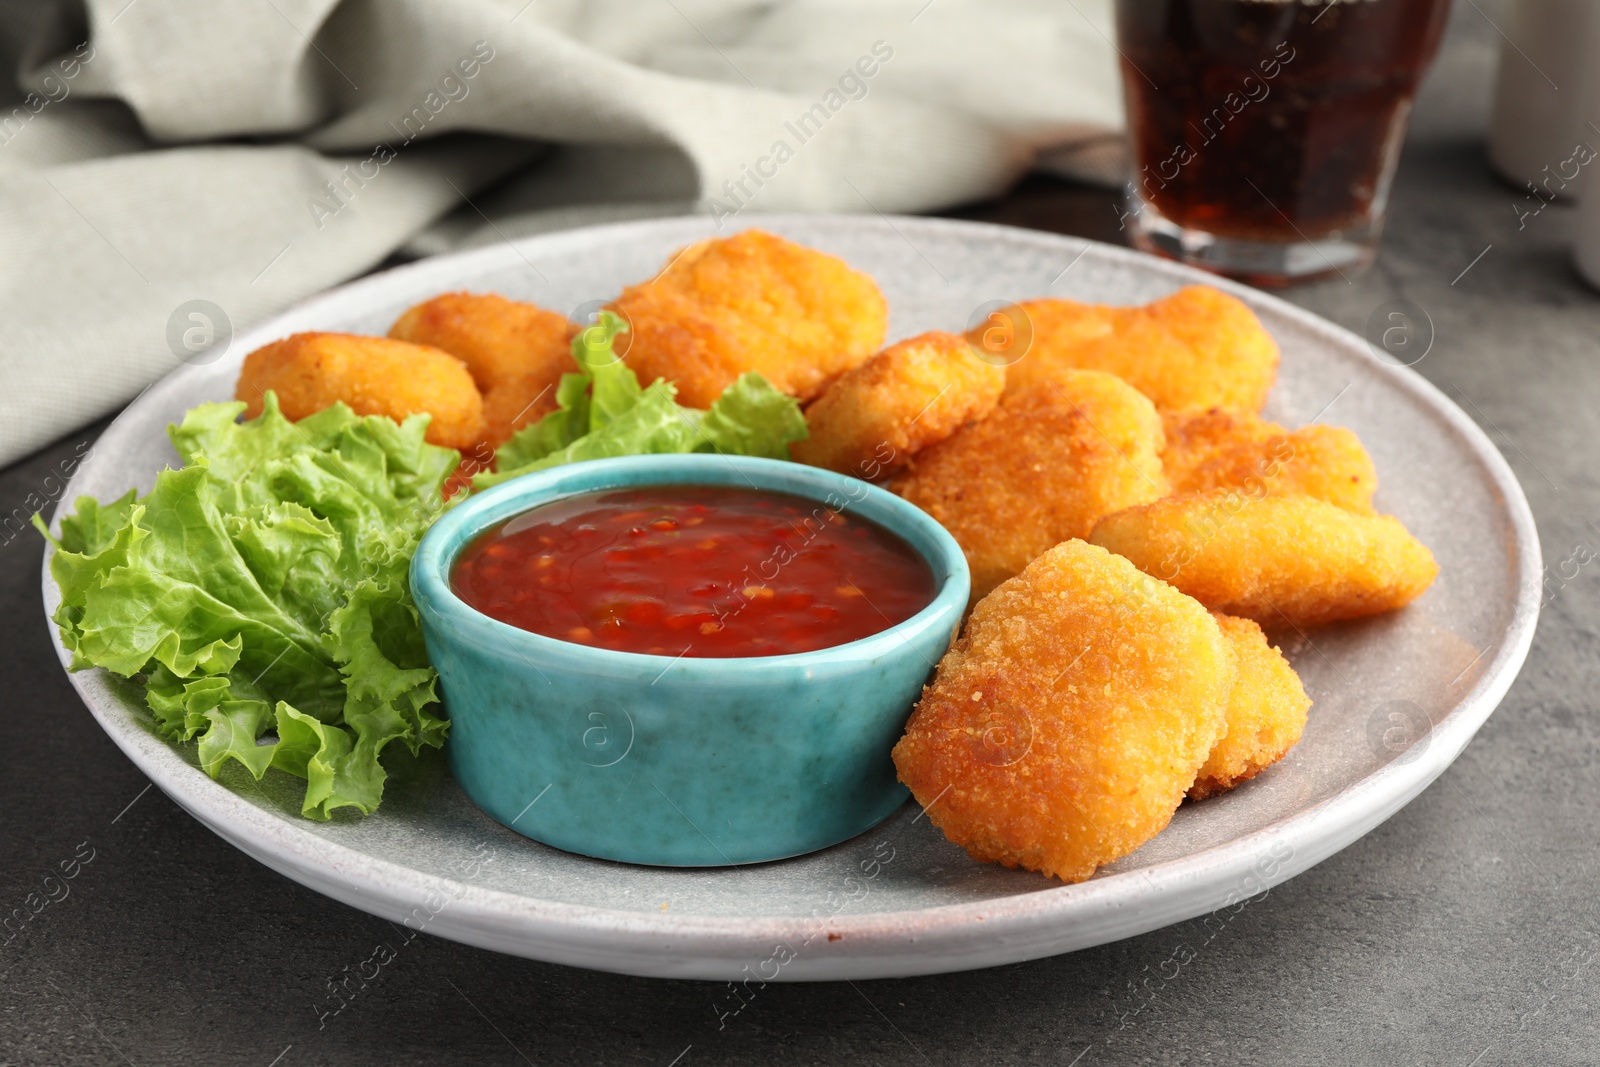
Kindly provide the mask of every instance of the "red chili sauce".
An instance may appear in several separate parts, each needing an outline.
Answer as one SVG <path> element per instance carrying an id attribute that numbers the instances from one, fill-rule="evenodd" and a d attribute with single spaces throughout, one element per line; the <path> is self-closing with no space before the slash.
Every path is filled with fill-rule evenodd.
<path id="1" fill-rule="evenodd" d="M 816 501 L 780 493 L 727 487 L 662 486 L 581 494 L 534 509 L 480 535 L 455 562 L 451 576 L 452 590 L 473 608 L 510 625 L 558 639 L 620 651 L 669 656 L 732 658 L 800 653 L 839 645 L 877 633 L 913 616 L 933 600 L 936 588 L 930 567 L 912 548 L 886 529 Z"/>

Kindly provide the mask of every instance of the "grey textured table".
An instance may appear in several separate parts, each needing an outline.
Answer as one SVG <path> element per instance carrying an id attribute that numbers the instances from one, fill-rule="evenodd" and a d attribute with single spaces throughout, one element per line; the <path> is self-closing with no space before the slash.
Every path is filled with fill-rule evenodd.
<path id="1" fill-rule="evenodd" d="M 39 544 L 29 535 L 0 545 L 0 613 L 5 661 L 0 718 L 0 911 L 21 905 L 61 861 L 78 857 L 77 877 L 0 951 L 0 1064 L 308 1064 L 561 1063 L 1059 1063 L 1578 1064 L 1600 1060 L 1600 1035 L 1591 1010 L 1600 989 L 1600 902 L 1595 893 L 1600 734 L 1591 710 L 1600 689 L 1598 566 L 1555 574 L 1577 545 L 1600 546 L 1600 480 L 1590 466 L 1600 420 L 1600 300 L 1572 274 L 1563 246 L 1572 209 L 1552 206 L 1518 230 L 1518 194 L 1487 174 L 1482 144 L 1497 36 L 1473 3 L 1458 5 L 1446 50 L 1423 95 L 1394 196 L 1391 230 L 1378 266 L 1364 277 L 1292 292 L 1290 298 L 1359 332 L 1379 304 L 1403 296 L 1427 309 L 1438 336 L 1417 369 L 1462 403 L 1506 452 L 1536 511 L 1551 572 L 1550 597 L 1525 671 L 1479 737 L 1433 788 L 1366 839 L 1247 907 L 1214 936 L 1195 921 L 1094 950 L 981 972 L 892 981 L 768 987 L 722 1031 L 712 1008 L 722 986 L 625 978 L 509 958 L 424 936 L 322 1030 L 315 1011 L 328 977 L 360 962 L 392 932 L 386 924 L 300 888 L 224 844 L 153 789 L 96 728 L 58 668 L 40 615 Z M 1034 179 L 1004 200 L 959 214 L 1116 239 L 1110 196 Z M 0 474 L 0 514 L 51 488 L 50 471 L 93 438 L 89 429 Z"/>

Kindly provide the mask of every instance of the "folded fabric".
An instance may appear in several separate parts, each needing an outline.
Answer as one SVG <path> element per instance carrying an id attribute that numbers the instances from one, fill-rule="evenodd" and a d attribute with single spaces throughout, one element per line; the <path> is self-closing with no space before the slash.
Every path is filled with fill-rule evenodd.
<path id="1" fill-rule="evenodd" d="M 270 0 L 225 6 L 201 0 L 0 2 L 0 61 L 15 72 L 16 90 L 0 102 L 0 388 L 0 463 L 7 463 L 124 403 L 221 327 L 241 327 L 397 255 L 429 254 L 594 221 L 699 211 L 731 227 L 770 211 L 903 212 L 929 210 L 998 193 L 1032 165 L 1102 183 L 1120 179 L 1122 119 L 1108 0 L 794 0 Z"/>

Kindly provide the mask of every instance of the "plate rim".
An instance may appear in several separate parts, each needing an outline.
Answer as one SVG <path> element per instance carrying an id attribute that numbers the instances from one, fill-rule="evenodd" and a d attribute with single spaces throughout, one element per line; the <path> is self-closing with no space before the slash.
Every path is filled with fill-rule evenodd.
<path id="1" fill-rule="evenodd" d="M 1380 360 L 1357 335 L 1277 296 L 1177 263 L 1085 238 L 995 224 L 911 216 L 753 214 L 739 221 L 748 226 L 872 229 L 908 241 L 900 227 L 1033 245 L 1165 277 L 1176 284 L 1207 284 L 1292 321 L 1325 344 L 1349 351 L 1380 379 L 1443 419 L 1499 492 L 1513 547 L 1514 601 L 1511 619 L 1477 682 L 1433 728 L 1417 758 L 1393 761 L 1288 819 L 1198 852 L 1135 870 L 1000 898 L 896 911 L 834 914 L 825 921 L 829 940 L 762 981 L 898 977 L 994 966 L 1119 940 L 1236 903 L 1293 877 L 1363 836 L 1415 797 L 1454 761 L 1511 687 L 1531 646 L 1539 612 L 1541 552 L 1532 511 L 1518 480 L 1488 436 L 1445 393 L 1415 371 Z M 193 767 L 154 734 L 130 735 L 122 722 L 103 670 L 67 675 L 98 724 L 138 768 L 199 822 L 265 865 L 318 892 L 392 921 L 405 921 L 430 893 L 447 901 L 424 925 L 427 932 L 480 947 L 566 964 L 645 976 L 718 979 L 750 977 L 750 966 L 769 961 L 772 945 L 794 941 L 816 922 L 803 916 L 657 916 L 520 895 L 435 875 L 351 847 L 255 805 Z M 695 216 L 671 216 L 555 231 L 419 260 L 344 283 L 298 302 L 232 338 L 241 349 L 282 331 L 281 323 L 341 308 L 404 277 L 412 281 L 527 264 L 526 247 L 560 251 L 562 245 L 681 233 L 686 240 L 716 234 L 710 220 Z M 106 440 L 142 405 L 153 404 L 200 368 L 180 365 L 127 406 L 96 441 Z M 47 625 L 63 666 L 69 658 L 49 617 L 59 599 L 48 570 L 54 546 L 46 543 L 41 567 Z M 51 529 L 76 496 L 86 462 L 58 498 Z M 1147 882 L 1139 908 L 1126 904 L 1129 881 Z M 1319 820 L 1336 809 L 1341 817 L 1333 829 L 1317 830 Z M 1238 896 L 1252 876 L 1260 889 Z"/>

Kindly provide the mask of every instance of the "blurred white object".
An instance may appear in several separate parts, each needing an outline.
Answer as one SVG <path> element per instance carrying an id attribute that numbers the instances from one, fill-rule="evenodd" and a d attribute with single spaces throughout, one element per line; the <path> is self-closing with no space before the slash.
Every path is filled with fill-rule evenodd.
<path id="1" fill-rule="evenodd" d="M 1503 177 L 1543 198 L 1576 199 L 1589 168 L 1584 167 L 1576 180 L 1561 175 L 1559 165 L 1573 156 L 1575 145 L 1600 146 L 1600 132 L 1587 123 L 1588 84 L 1587 68 L 1600 48 L 1600 5 L 1594 0 L 1511 0 L 1509 18 L 1504 21 L 1489 146 L 1491 163 Z"/>

